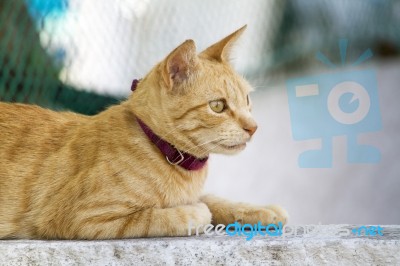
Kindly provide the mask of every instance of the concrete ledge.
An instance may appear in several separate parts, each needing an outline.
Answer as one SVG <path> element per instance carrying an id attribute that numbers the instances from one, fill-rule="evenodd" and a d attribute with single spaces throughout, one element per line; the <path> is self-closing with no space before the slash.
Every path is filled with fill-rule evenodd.
<path id="1" fill-rule="evenodd" d="M 400 265 L 400 226 L 383 226 L 383 236 L 378 235 L 374 236 L 356 235 L 340 236 L 336 233 L 345 230 L 351 230 L 359 226 L 341 225 L 326 225 L 318 227 L 318 231 L 314 234 L 305 234 L 301 227 L 296 236 L 257 236 L 247 242 L 244 236 L 200 236 L 168 238 L 137 239 L 98 241 L 41 241 L 19 240 L 0 240 L 0 265 L 177 265 L 263 265 L 267 264 L 280 265 L 326 265 L 348 264 L 365 265 Z"/>

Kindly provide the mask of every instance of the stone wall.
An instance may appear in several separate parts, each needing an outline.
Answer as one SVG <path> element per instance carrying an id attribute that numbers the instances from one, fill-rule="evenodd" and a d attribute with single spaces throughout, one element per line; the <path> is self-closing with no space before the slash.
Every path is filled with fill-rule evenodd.
<path id="1" fill-rule="evenodd" d="M 364 230 L 359 236 L 351 232 L 357 226 L 343 225 L 324 225 L 318 227 L 318 231 L 314 234 L 305 234 L 301 227 L 297 229 L 297 235 L 284 236 L 257 236 L 247 242 L 244 236 L 200 236 L 165 238 L 89 241 L 56 241 L 4 240 L 0 241 L 0 265 L 268 265 L 385 265 L 400 265 L 400 226 L 383 226 L 383 235 L 365 236 Z M 340 236 L 347 233 L 351 231 L 350 235 Z"/>

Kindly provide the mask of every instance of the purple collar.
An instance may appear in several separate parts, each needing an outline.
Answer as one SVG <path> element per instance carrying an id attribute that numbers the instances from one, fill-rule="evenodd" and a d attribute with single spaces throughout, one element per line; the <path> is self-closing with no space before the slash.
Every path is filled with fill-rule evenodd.
<path id="1" fill-rule="evenodd" d="M 172 165 L 178 165 L 183 168 L 187 170 L 198 170 L 204 167 L 209 157 L 201 158 L 201 159 L 194 156 L 185 152 L 176 149 L 173 145 L 162 139 L 158 136 L 143 122 L 138 118 L 137 119 L 138 123 L 144 132 L 147 136 L 158 148 L 165 157 L 168 163 Z M 131 89 L 133 92 L 136 88 L 139 81 L 137 80 L 133 80 Z"/>

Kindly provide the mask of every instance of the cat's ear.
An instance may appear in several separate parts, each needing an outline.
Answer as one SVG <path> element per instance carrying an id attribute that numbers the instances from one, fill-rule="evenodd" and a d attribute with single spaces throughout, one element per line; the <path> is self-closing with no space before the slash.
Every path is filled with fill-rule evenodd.
<path id="1" fill-rule="evenodd" d="M 172 89 L 173 87 L 178 85 L 187 79 L 191 73 L 195 71 L 198 61 L 195 44 L 193 40 L 187 40 L 170 53 L 164 61 L 162 72 L 163 78 L 168 87 Z"/>
<path id="2" fill-rule="evenodd" d="M 231 50 L 233 46 L 236 41 L 241 35 L 245 30 L 247 27 L 247 25 L 244 25 L 244 26 L 218 42 L 209 47 L 200 54 L 208 58 L 214 59 L 220 62 L 229 62 Z"/>

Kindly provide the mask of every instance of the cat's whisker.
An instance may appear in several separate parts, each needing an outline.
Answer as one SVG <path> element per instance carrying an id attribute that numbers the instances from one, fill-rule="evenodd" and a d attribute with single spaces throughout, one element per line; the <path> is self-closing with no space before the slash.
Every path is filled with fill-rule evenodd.
<path id="1" fill-rule="evenodd" d="M 215 143 L 214 146 L 210 147 L 207 152 L 207 153 L 214 149 L 214 148 L 219 146 L 219 144 L 217 143 Z"/>
<path id="2" fill-rule="evenodd" d="M 179 130 L 184 129 L 184 127 L 179 125 L 177 126 L 175 126 L 175 128 L 171 130 L 166 134 L 165 133 L 164 138 L 172 135 L 178 131 Z M 196 146 L 186 150 L 184 151 L 188 152 L 208 143 L 214 141 L 218 139 L 217 137 L 216 139 L 209 141 L 206 142 L 201 144 L 196 145 Z M 208 139 L 208 136 L 204 136 L 206 137 L 200 139 L 200 141 L 203 139 Z M 158 144 L 159 140 L 158 142 L 155 144 Z"/>
<path id="3" fill-rule="evenodd" d="M 216 147 L 218 146 L 217 142 L 216 144 L 213 144 L 215 145 L 211 147 L 205 152 L 208 153 Z M 189 165 L 192 166 L 192 164 L 195 162 L 193 162 Z M 207 142 L 207 144 L 209 143 L 211 142 Z M 211 143 L 213 142 L 212 140 Z"/>
<path id="4" fill-rule="evenodd" d="M 185 151 L 187 153 L 193 153 L 191 152 L 196 151 L 200 153 L 204 153 L 204 148 L 202 151 L 201 149 L 200 151 L 200 147 L 208 144 L 211 142 L 213 142 L 213 140 L 211 140 L 195 146 L 196 147 L 192 147 L 192 148 Z M 187 158 L 185 161 L 188 160 Z M 199 149 L 199 150 L 197 150 L 195 149 Z"/>
<path id="5" fill-rule="evenodd" d="M 210 140 L 203 143 L 197 145 L 193 147 L 192 148 L 185 151 L 187 153 L 189 153 L 194 150 L 201 147 L 202 146 L 206 145 L 215 141 L 219 139 L 220 138 L 215 138 L 217 139 Z"/>
<path id="6" fill-rule="evenodd" d="M 174 128 L 168 132 L 162 137 L 166 138 L 164 137 L 168 137 L 172 135 L 174 134 L 172 133 L 175 133 L 179 130 L 183 128 L 179 126 L 178 126 Z M 160 143 L 158 142 L 160 141 L 156 142 L 156 144 Z"/>
<path id="7" fill-rule="evenodd" d="M 261 88 L 266 88 L 266 86 L 264 85 L 256 85 L 258 86 L 253 86 L 253 89 L 256 90 L 260 89 Z"/>
<path id="8" fill-rule="evenodd" d="M 220 140 L 220 137 L 217 137 L 217 138 L 210 140 L 208 140 L 204 142 L 200 142 L 200 144 L 197 144 L 191 148 L 186 151 L 188 152 L 195 149 L 215 141 Z M 200 140 L 203 139 L 208 139 L 208 136 L 205 137 L 200 139 Z"/>

